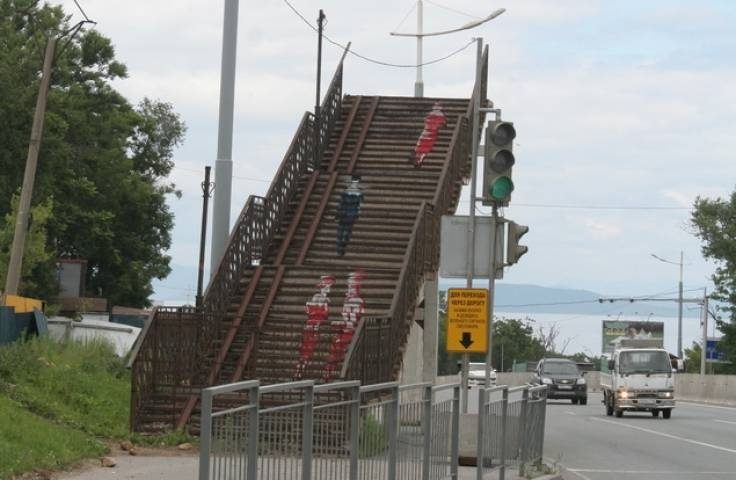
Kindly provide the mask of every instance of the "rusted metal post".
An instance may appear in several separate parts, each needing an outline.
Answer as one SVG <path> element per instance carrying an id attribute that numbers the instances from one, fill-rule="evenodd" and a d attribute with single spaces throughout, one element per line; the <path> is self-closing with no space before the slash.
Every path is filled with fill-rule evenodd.
<path id="1" fill-rule="evenodd" d="M 206 234 L 208 210 L 208 203 L 212 190 L 213 185 L 210 181 L 211 166 L 205 166 L 205 178 L 202 184 L 203 196 L 202 219 L 200 241 L 200 248 L 198 274 L 196 302 L 196 307 L 201 307 L 203 298 L 202 296 L 203 286 L 204 267 L 205 257 Z"/>
<path id="2" fill-rule="evenodd" d="M 326 17 L 322 9 L 320 9 L 317 21 L 318 23 L 318 41 L 317 64 L 316 93 L 315 106 L 314 137 L 313 156 L 314 154 L 313 166 L 316 171 L 319 167 L 319 163 L 321 154 L 320 142 L 321 144 L 321 108 L 320 104 L 321 90 L 321 71 L 322 49 L 323 25 Z"/>

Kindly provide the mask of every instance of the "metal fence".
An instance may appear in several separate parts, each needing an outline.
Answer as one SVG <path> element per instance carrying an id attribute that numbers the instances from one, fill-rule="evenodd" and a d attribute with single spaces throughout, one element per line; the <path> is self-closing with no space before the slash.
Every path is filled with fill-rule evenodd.
<path id="1" fill-rule="evenodd" d="M 479 390 L 477 461 L 477 480 L 481 480 L 493 470 L 499 469 L 499 479 L 504 480 L 507 466 L 516 466 L 521 472 L 529 464 L 540 462 L 542 458 L 546 412 L 546 386 L 522 386 L 511 388 L 504 386 L 499 386 Z"/>
<path id="2" fill-rule="evenodd" d="M 264 386 L 256 380 L 203 389 L 202 398 L 199 479 L 204 480 L 431 480 L 458 479 L 460 385 L 456 384 L 433 386 L 429 384 L 400 385 L 395 382 L 363 386 L 354 381 L 315 385 L 311 380 Z M 541 457 L 546 399 L 544 389 L 523 387 L 512 389 L 499 387 L 482 391 L 479 418 L 478 479 L 491 468 L 516 462 L 520 466 Z"/>

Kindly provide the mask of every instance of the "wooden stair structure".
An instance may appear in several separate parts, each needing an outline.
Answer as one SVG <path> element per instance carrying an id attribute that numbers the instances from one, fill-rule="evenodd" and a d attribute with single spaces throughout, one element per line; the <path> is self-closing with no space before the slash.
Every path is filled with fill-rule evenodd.
<path id="1" fill-rule="evenodd" d="M 357 379 L 367 384 L 397 379 L 424 276 L 438 271 L 440 216 L 455 212 L 464 180 L 470 176 L 471 128 L 475 96 L 485 105 L 488 50 L 483 55 L 484 72 L 470 99 L 342 95 L 342 60 L 322 103 L 319 135 L 314 135 L 315 119 L 307 111 L 265 197 L 251 196 L 239 216 L 218 269 L 207 289 L 202 308 L 159 308 L 144 331 L 133 364 L 131 407 L 131 430 L 145 432 L 176 428 L 198 431 L 198 404 L 201 388 L 248 379 L 258 379 L 264 384 L 284 382 L 295 379 L 307 317 L 305 305 L 316 292 L 321 276 L 332 276 L 335 281 L 329 291 L 329 313 L 316 335 L 316 346 L 300 377 L 324 382 L 331 343 L 337 335 L 331 324 L 340 320 L 349 275 L 360 272 L 364 312 L 342 362 L 329 380 Z M 344 255 L 336 253 L 337 216 L 342 193 L 357 176 L 363 197 Z M 409 159 L 425 126 L 425 119 L 437 103 L 447 121 L 438 131 L 434 146 L 419 168 Z"/>

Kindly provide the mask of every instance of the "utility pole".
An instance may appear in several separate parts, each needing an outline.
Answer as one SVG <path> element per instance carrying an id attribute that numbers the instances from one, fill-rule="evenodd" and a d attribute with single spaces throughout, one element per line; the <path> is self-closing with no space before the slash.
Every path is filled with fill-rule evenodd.
<path id="1" fill-rule="evenodd" d="M 50 86 L 50 80 L 57 39 L 49 36 L 45 50 L 42 74 L 34 115 L 30 140 L 23 182 L 17 215 L 6 280 L 5 294 L 17 295 L 20 281 L 25 240 L 29 223 L 30 208 L 34 185 L 43 130 L 47 98 Z"/>
<path id="2" fill-rule="evenodd" d="M 708 304 L 707 289 L 704 289 L 703 298 L 702 326 L 702 342 L 701 357 L 700 374 L 701 376 L 705 375 L 706 371 L 707 342 L 708 309 Z"/>
<path id="3" fill-rule="evenodd" d="M 321 154 L 320 142 L 321 136 L 321 108 L 320 104 L 321 96 L 321 72 L 322 50 L 322 42 L 324 21 L 326 17 L 322 9 L 320 9 L 317 21 L 318 25 L 318 41 L 317 64 L 316 87 L 316 94 L 314 116 L 313 157 L 313 166 L 316 171 L 319 167 Z"/>
<path id="4" fill-rule="evenodd" d="M 415 88 L 414 95 L 416 97 L 423 97 L 423 80 L 422 76 L 423 48 L 423 0 L 417 0 L 417 60 Z"/>
<path id="5" fill-rule="evenodd" d="M 230 230 L 229 226 L 230 216 L 233 165 L 232 158 L 234 103 L 238 17 L 239 0 L 225 0 L 223 27 L 223 37 L 221 67 L 217 156 L 215 166 L 215 180 L 218 186 L 214 195 L 212 235 L 211 246 L 211 262 L 210 277 L 215 275 L 228 241 Z"/>
<path id="6" fill-rule="evenodd" d="M 214 185 L 210 180 L 211 167 L 206 165 L 204 182 L 201 184 L 203 192 L 203 197 L 202 218 L 200 240 L 200 247 L 198 273 L 197 291 L 196 300 L 196 307 L 201 307 L 203 298 L 203 281 L 204 271 L 205 253 L 206 235 L 209 199 L 211 195 Z"/>
<path id="7" fill-rule="evenodd" d="M 683 354 L 682 337 L 682 331 L 683 309 L 683 252 L 682 249 L 680 253 L 679 272 L 679 283 L 678 290 L 679 290 L 678 299 L 678 356 L 681 359 Z"/>

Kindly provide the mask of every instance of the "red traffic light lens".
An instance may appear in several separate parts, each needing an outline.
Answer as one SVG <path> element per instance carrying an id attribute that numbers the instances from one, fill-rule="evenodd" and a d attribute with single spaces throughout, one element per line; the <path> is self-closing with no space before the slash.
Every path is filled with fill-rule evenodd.
<path id="1" fill-rule="evenodd" d="M 492 130 L 491 134 L 491 138 L 492 142 L 498 146 L 504 146 L 510 143 L 514 140 L 516 136 L 516 132 L 513 124 L 504 122 L 496 125 Z"/>

